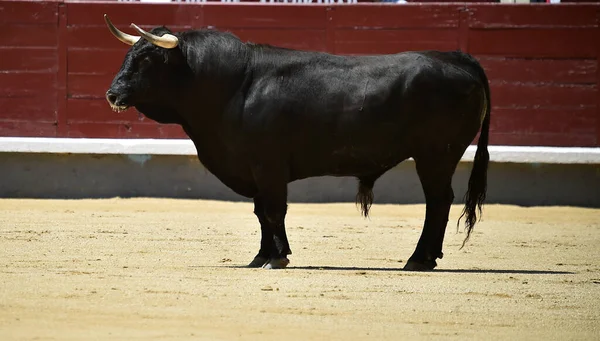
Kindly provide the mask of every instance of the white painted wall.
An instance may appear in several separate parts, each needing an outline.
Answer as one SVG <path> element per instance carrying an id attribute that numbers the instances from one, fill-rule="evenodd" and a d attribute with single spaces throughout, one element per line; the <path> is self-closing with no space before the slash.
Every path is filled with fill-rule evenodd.
<path id="1" fill-rule="evenodd" d="M 23 153 L 60 153 L 83 154 L 137 154 L 160 155 L 196 155 L 196 150 L 191 140 L 187 139 L 100 139 L 78 138 L 41 138 L 19 137 L 0 137 L 0 152 Z M 587 164 L 600 164 L 600 148 L 567 147 L 489 146 L 490 160 L 494 162 L 523 163 Z M 470 146 L 465 153 L 461 161 L 468 162 L 473 160 L 477 146 Z"/>

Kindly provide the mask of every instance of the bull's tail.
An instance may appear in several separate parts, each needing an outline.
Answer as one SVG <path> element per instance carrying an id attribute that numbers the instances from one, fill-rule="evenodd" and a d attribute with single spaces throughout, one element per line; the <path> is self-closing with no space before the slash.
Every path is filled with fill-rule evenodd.
<path id="1" fill-rule="evenodd" d="M 484 87 L 484 101 L 485 115 L 482 124 L 481 131 L 468 184 L 468 189 L 464 198 L 465 202 L 465 206 L 457 223 L 457 228 L 461 218 L 466 215 L 465 225 L 466 231 L 466 236 L 461 247 L 462 248 L 468 240 L 474 226 L 478 219 L 477 212 L 478 211 L 480 220 L 482 213 L 482 205 L 486 198 L 487 184 L 487 172 L 489 160 L 488 146 L 490 119 L 491 108 L 490 93 L 488 81 L 484 71 L 477 62 Z"/>

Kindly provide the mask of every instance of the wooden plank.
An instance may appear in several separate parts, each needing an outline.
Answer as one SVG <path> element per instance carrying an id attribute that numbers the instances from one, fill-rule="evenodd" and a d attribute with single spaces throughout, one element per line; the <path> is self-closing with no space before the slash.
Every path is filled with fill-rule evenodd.
<path id="1" fill-rule="evenodd" d="M 114 75 L 119 71 L 127 51 L 126 47 L 118 50 L 98 49 L 70 49 L 67 54 L 68 66 L 68 70 L 70 74 L 84 73 L 87 74 L 110 74 Z"/>
<path id="2" fill-rule="evenodd" d="M 338 16 L 336 15 L 336 11 L 337 7 L 329 6 L 326 9 L 326 51 L 333 54 L 337 54 L 335 47 L 335 31 L 336 31 L 335 27 L 337 20 Z"/>
<path id="3" fill-rule="evenodd" d="M 67 41 L 67 15 L 65 6 L 59 6 L 58 43 L 58 60 L 57 83 L 57 88 L 58 92 L 57 97 L 57 134 L 62 137 L 65 137 L 67 133 L 66 127 L 67 113 L 67 79 L 66 79 L 68 70 L 67 51 L 68 42 Z"/>
<path id="4" fill-rule="evenodd" d="M 597 102 L 598 90 L 595 85 L 579 86 L 561 86 L 554 85 L 534 86 L 526 84 L 514 84 L 500 83 L 493 81 L 490 84 L 491 98 L 494 107 L 519 107 L 536 108 L 540 107 L 551 108 L 572 108 L 595 107 Z"/>
<path id="5" fill-rule="evenodd" d="M 276 46 L 294 49 L 317 51 L 327 51 L 326 40 L 326 32 L 323 30 L 277 30 L 255 29 L 241 29 L 231 28 L 226 30 L 238 36 L 243 41 L 250 41 L 255 43 L 268 44 Z"/>
<path id="6" fill-rule="evenodd" d="M 174 125 L 143 124 L 121 123 L 71 123 L 68 127 L 68 136 L 78 138 L 82 137 L 101 138 L 171 138 L 185 139 L 188 138 L 183 131 L 181 127 Z"/>
<path id="7" fill-rule="evenodd" d="M 73 99 L 71 98 L 67 100 L 67 113 L 66 117 L 68 123 L 81 122 L 114 123 L 125 123 L 139 121 L 144 122 L 149 120 L 144 117 L 138 115 L 137 111 L 133 108 L 124 112 L 120 113 L 113 112 L 105 99 Z"/>
<path id="8" fill-rule="evenodd" d="M 337 30 L 335 33 L 335 51 L 339 54 L 380 54 L 395 53 L 407 51 L 434 49 L 447 50 L 454 50 L 458 48 L 458 30 L 440 29 L 438 30 Z"/>
<path id="9" fill-rule="evenodd" d="M 469 51 L 474 54 L 485 55 L 497 55 L 507 57 L 533 57 L 564 58 L 595 58 L 597 53 L 595 44 L 596 38 L 596 29 L 590 28 L 540 29 L 496 29 L 492 30 L 470 29 L 469 34 Z"/>
<path id="10" fill-rule="evenodd" d="M 107 14 L 112 22 L 116 25 L 128 26 L 132 23 L 139 25 L 162 26 L 162 25 L 169 26 L 173 25 L 177 26 L 190 25 L 194 26 L 201 25 L 202 20 L 201 13 L 202 6 L 195 4 L 182 4 L 174 3 L 170 4 L 117 2 L 111 3 L 73 2 L 66 3 L 67 9 L 68 26 L 92 26 L 105 27 L 103 15 Z"/>
<path id="11" fill-rule="evenodd" d="M 476 56 L 484 68 L 490 80 L 496 81 L 517 82 L 527 82 L 563 84 L 595 84 L 597 76 L 598 62 L 593 59 L 532 59 L 510 58 L 499 57 L 495 58 L 483 57 Z"/>
<path id="12" fill-rule="evenodd" d="M 56 137 L 56 124 L 47 122 L 19 121 L 8 121 L 0 119 L 0 136 L 9 137 Z"/>
<path id="13" fill-rule="evenodd" d="M 459 9 L 459 17 L 458 38 L 458 42 L 459 50 L 468 54 L 469 50 L 468 42 L 469 28 L 468 22 L 470 14 L 470 9 L 464 7 Z"/>
<path id="14" fill-rule="evenodd" d="M 52 73 L 0 73 L 0 97 L 31 97 L 50 92 L 55 93 L 56 74 Z"/>
<path id="15" fill-rule="evenodd" d="M 596 146 L 600 148 L 600 25 L 596 31 L 596 37 L 595 41 L 597 54 L 596 53 L 597 67 L 597 72 L 596 85 L 599 92 L 597 96 L 596 119 Z M 597 10 L 597 22 L 600 23 L 600 10 Z"/>
<path id="16" fill-rule="evenodd" d="M 120 124 L 116 123 L 69 123 L 67 126 L 67 131 L 66 136 L 72 138 L 121 138 L 120 131 Z"/>
<path id="17" fill-rule="evenodd" d="M 51 92 L 42 93 L 31 97 L 0 97 L 0 119 L 7 120 L 42 121 L 45 122 L 56 122 L 56 91 Z"/>
<path id="18" fill-rule="evenodd" d="M 0 4 L 0 22 L 5 24 L 24 23 L 30 24 L 31 23 L 43 24 L 43 23 L 56 25 L 58 20 L 58 2 L 38 1 L 2 1 Z"/>
<path id="19" fill-rule="evenodd" d="M 57 29 L 56 24 L 8 24 L 2 23 L 0 26 L 0 46 L 7 47 L 55 47 L 57 44 Z"/>
<path id="20" fill-rule="evenodd" d="M 206 4 L 202 6 L 203 16 L 202 26 L 207 26 L 235 28 L 268 28 L 277 30 L 284 29 L 316 29 L 325 30 L 326 26 L 326 8 L 323 6 L 310 6 L 294 4 L 288 4 L 280 6 L 252 4 Z"/>
<path id="21" fill-rule="evenodd" d="M 494 108 L 492 112 L 493 120 L 493 131 L 497 133 L 518 133 L 522 134 L 541 133 L 566 134 L 569 135 L 586 135 L 595 136 L 596 110 L 595 106 L 586 108 L 549 109 L 541 108 Z"/>
<path id="22" fill-rule="evenodd" d="M 335 28 L 386 29 L 413 28 L 458 28 L 459 22 L 459 9 L 462 7 L 458 5 L 439 5 L 404 4 L 400 6 L 365 6 L 361 5 L 347 6 L 335 6 Z"/>
<path id="23" fill-rule="evenodd" d="M 189 139 L 189 138 L 180 126 L 171 124 L 146 124 L 132 123 L 122 125 L 119 132 L 122 138 L 168 138 Z"/>
<path id="24" fill-rule="evenodd" d="M 116 71 L 115 74 L 97 74 L 93 75 L 83 74 L 69 74 L 67 78 L 68 90 L 68 96 L 71 98 L 87 98 L 104 99 L 106 92 L 110 86 L 113 79 L 116 74 Z"/>
<path id="25" fill-rule="evenodd" d="M 469 25 L 473 28 L 495 28 L 540 27 L 556 28 L 559 27 L 597 27 L 596 12 L 600 8 L 600 4 L 593 5 L 563 6 L 532 5 L 518 6 L 494 5 L 468 5 L 468 9 L 472 12 Z"/>
<path id="26" fill-rule="evenodd" d="M 16 71 L 39 72 L 56 72 L 57 68 L 57 52 L 55 48 L 6 48 L 0 46 L 0 67 L 0 71 Z"/>
<path id="27" fill-rule="evenodd" d="M 490 145 L 528 146 L 544 146 L 567 147 L 592 147 L 596 146 L 596 141 L 594 137 L 582 135 L 557 134 L 547 133 L 534 133 L 530 134 L 512 133 L 496 133 L 490 132 Z"/>
<path id="28" fill-rule="evenodd" d="M 99 49 L 106 49 L 126 51 L 131 47 L 116 39 L 108 30 L 105 26 L 69 26 L 67 29 L 67 42 L 69 49 L 73 50 L 76 49 L 88 48 Z M 130 34 L 136 33 L 126 25 L 117 25 L 118 29 Z"/>

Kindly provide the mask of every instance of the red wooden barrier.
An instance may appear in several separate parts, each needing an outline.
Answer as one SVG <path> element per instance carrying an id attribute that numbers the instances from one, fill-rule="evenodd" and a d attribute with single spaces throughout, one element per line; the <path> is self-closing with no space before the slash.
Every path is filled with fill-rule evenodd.
<path id="1" fill-rule="evenodd" d="M 139 117 L 133 110 L 120 114 L 112 113 L 104 99 L 104 93 L 120 66 L 127 47 L 112 37 L 105 26 L 102 16 L 106 12 L 119 29 L 130 31 L 129 24 L 135 22 L 145 28 L 164 24 L 174 30 L 209 27 L 231 31 L 242 39 L 294 48 L 345 54 L 369 54 L 428 49 L 450 50 L 459 49 L 472 53 L 479 59 L 489 75 L 493 102 L 491 143 L 509 145 L 600 146 L 600 49 L 600 4 L 526 5 L 471 4 L 466 3 L 432 4 L 284 5 L 262 4 L 159 4 L 52 1 L 36 2 L 4 1 L 0 3 L 0 136 L 120 137 L 186 138 L 178 126 L 160 125 Z"/>
<path id="2" fill-rule="evenodd" d="M 1 2 L 0 7 L 0 135 L 49 136 L 55 136 L 58 107 L 57 77 L 58 65 L 58 3 L 50 2 L 38 3 L 16 2 Z"/>

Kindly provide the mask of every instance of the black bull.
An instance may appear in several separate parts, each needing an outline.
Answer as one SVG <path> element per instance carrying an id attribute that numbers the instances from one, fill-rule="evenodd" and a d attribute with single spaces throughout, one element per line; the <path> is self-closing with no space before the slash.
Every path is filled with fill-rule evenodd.
<path id="1" fill-rule="evenodd" d="M 489 155 L 487 149 L 490 120 L 490 96 L 487 78 L 480 64 L 470 55 L 459 52 L 424 51 L 372 56 L 338 56 L 325 53 L 300 51 L 242 42 L 232 34 L 210 30 L 195 30 L 173 33 L 162 26 L 147 32 L 132 24 L 140 36 L 128 35 L 116 29 L 105 16 L 110 31 L 119 39 L 132 46 L 105 97 L 116 112 L 133 107 L 146 116 L 161 123 L 179 124 L 194 142 L 201 163 L 234 192 L 254 200 L 254 211 L 261 225 L 260 250 L 249 267 L 283 268 L 289 263 L 287 256 L 291 254 L 284 223 L 287 207 L 287 184 L 295 180 L 319 176 L 352 176 L 358 179 L 357 201 L 366 217 L 373 200 L 372 188 L 378 178 L 404 160 L 413 157 L 426 199 L 426 215 L 422 234 L 414 252 L 404 267 L 409 270 L 430 270 L 436 266 L 436 259 L 443 257 L 442 246 L 450 208 L 454 198 L 451 181 L 460 158 L 482 128 L 465 199 L 466 241 L 476 221 L 485 197 Z"/>

